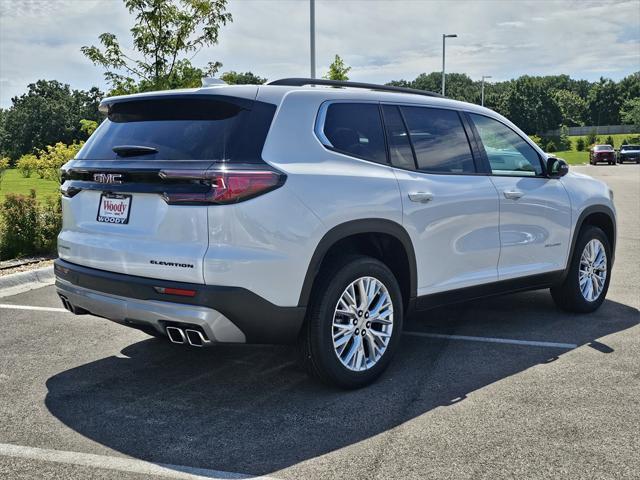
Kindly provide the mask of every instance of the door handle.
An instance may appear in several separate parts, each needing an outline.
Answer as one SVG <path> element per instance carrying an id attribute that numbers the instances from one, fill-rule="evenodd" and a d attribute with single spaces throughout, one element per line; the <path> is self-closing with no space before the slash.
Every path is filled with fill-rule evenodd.
<path id="1" fill-rule="evenodd" d="M 504 190 L 503 193 L 505 198 L 513 200 L 517 200 L 521 198 L 524 194 L 522 191 L 514 190 Z"/>
<path id="2" fill-rule="evenodd" d="M 408 194 L 409 199 L 414 202 L 422 203 L 426 203 L 430 202 L 433 198 L 432 194 L 428 192 L 412 192 Z"/>

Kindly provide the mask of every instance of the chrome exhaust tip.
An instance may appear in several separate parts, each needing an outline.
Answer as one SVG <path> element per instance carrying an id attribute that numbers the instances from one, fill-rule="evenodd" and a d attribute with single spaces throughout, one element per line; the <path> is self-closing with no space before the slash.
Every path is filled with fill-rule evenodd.
<path id="1" fill-rule="evenodd" d="M 166 332 L 169 339 L 172 343 L 179 344 L 186 344 L 186 338 L 183 330 L 177 327 L 171 326 L 166 327 Z"/>
<path id="2" fill-rule="evenodd" d="M 199 331 L 192 329 L 185 329 L 186 339 L 187 337 L 188 342 L 191 346 L 198 347 L 202 347 L 206 344 L 211 342 Z"/>

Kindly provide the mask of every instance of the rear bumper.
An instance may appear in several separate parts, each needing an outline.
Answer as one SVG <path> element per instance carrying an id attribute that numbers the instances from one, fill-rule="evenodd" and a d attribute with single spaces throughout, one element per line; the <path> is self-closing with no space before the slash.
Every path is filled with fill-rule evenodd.
<path id="1" fill-rule="evenodd" d="M 305 315 L 305 309 L 300 307 L 279 307 L 245 289 L 238 287 L 216 286 L 165 281 L 104 271 L 81 266 L 58 259 L 54 262 L 57 292 L 66 298 L 69 303 L 90 313 L 132 327 L 164 333 L 166 326 L 176 323 L 196 325 L 202 329 L 213 342 L 266 343 L 289 344 L 296 340 Z M 183 297 L 158 293 L 153 287 L 177 288 L 197 291 L 194 297 Z"/>

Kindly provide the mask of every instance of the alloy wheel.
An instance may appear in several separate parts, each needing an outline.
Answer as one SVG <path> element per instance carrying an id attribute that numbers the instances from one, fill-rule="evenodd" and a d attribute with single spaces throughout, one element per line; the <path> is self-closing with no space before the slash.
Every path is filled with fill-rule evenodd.
<path id="1" fill-rule="evenodd" d="M 344 367 L 353 371 L 363 371 L 371 368 L 378 363 L 386 351 L 390 341 L 394 325 L 394 315 L 393 302 L 386 286 L 380 281 L 374 277 L 366 276 L 357 279 L 348 285 L 339 298 L 334 311 L 332 326 L 332 333 L 334 352 Z"/>
<path id="2" fill-rule="evenodd" d="M 580 259 L 579 274 L 579 284 L 582 295 L 587 301 L 592 302 L 598 299 L 604 289 L 607 273 L 607 258 L 604 246 L 600 240 L 596 239 L 591 239 L 585 246 Z"/>

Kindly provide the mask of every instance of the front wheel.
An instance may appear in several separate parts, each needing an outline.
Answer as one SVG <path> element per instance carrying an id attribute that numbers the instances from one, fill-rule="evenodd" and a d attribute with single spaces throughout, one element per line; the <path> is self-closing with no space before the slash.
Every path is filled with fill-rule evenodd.
<path id="1" fill-rule="evenodd" d="M 599 308 L 605 298 L 609 286 L 611 269 L 611 247 L 608 238 L 600 228 L 593 226 L 586 226 L 582 230 L 576 243 L 573 255 L 570 260 L 569 269 L 563 283 L 551 288 L 551 294 L 556 304 L 564 310 L 573 312 L 584 313 L 592 312 Z"/>
<path id="2" fill-rule="evenodd" d="M 324 269 L 314 287 L 312 303 L 306 323 L 301 335 L 301 351 L 308 370 L 322 381 L 345 388 L 358 388 L 373 382 L 387 367 L 395 351 L 402 332 L 403 316 L 402 298 L 397 279 L 386 265 L 374 258 L 361 256 L 346 257 Z"/>

